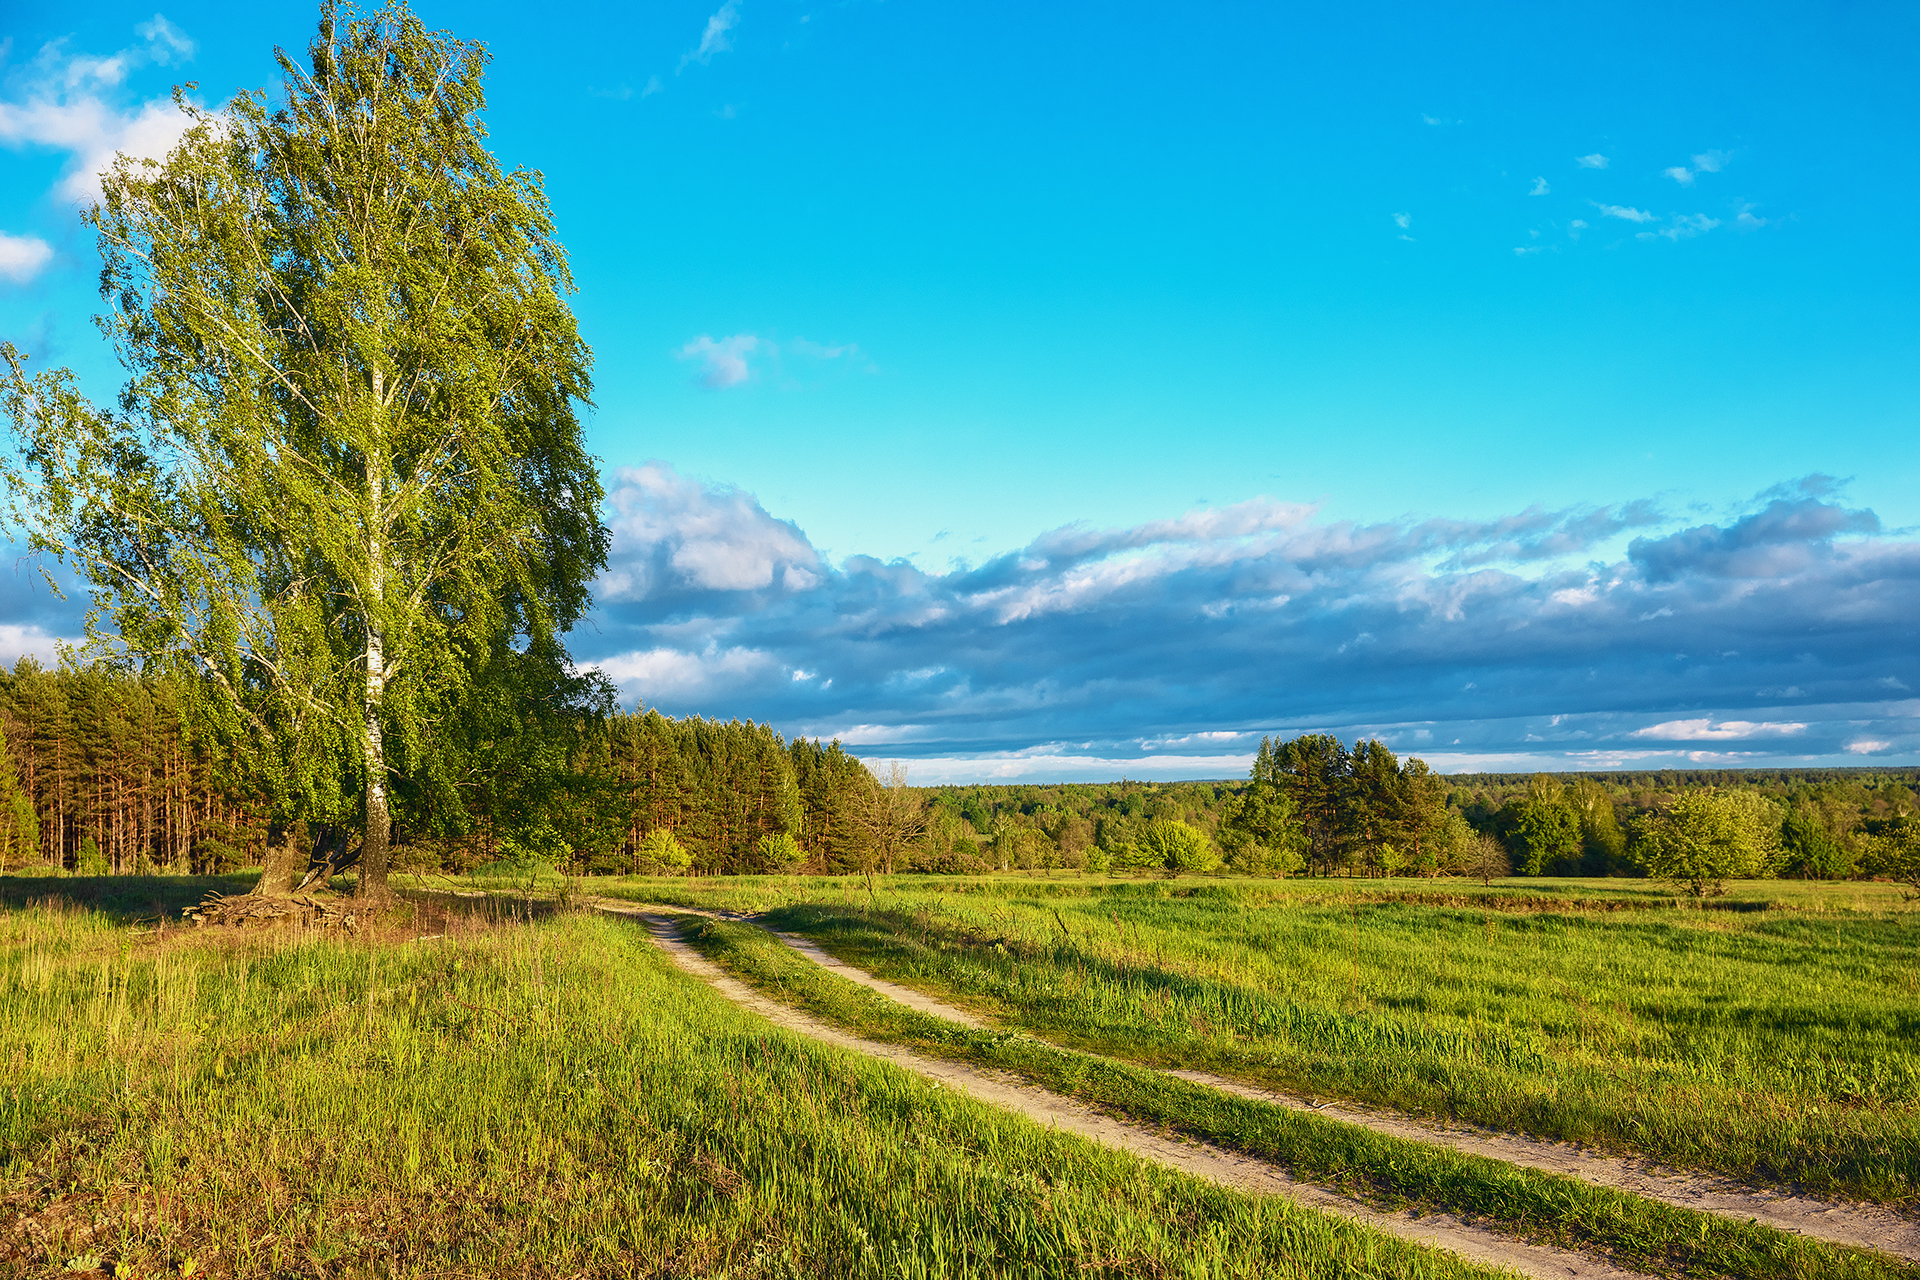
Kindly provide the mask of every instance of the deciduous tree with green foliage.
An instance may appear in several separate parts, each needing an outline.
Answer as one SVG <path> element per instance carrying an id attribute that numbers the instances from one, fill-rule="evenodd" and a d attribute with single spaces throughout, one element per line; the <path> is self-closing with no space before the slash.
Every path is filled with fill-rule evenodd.
<path id="1" fill-rule="evenodd" d="M 1519 870 L 1530 876 L 1544 875 L 1557 863 L 1567 863 L 1578 857 L 1582 846 L 1580 814 L 1568 802 L 1564 785 L 1548 775 L 1539 774 L 1531 781 L 1527 796 L 1510 806 L 1511 831 L 1520 851 Z"/>
<path id="2" fill-rule="evenodd" d="M 1920 820 L 1908 813 L 1902 813 L 1886 823 L 1871 841 L 1867 860 L 1868 868 L 1877 874 L 1884 874 L 1906 886 L 1909 898 L 1920 898 Z"/>
<path id="3" fill-rule="evenodd" d="M 1767 876 L 1779 870 L 1782 815 L 1777 805 L 1755 791 L 1708 789 L 1682 795 L 1665 808 L 1649 814 L 1641 823 L 1632 851 L 1650 875 L 1675 882 L 1696 898 L 1723 893 L 1727 879 Z"/>
<path id="4" fill-rule="evenodd" d="M 599 481 L 575 412 L 590 396 L 590 356 L 564 298 L 573 288 L 538 173 L 504 170 L 484 144 L 484 48 L 429 31 L 398 1 L 365 18 L 329 1 L 305 66 L 281 52 L 286 96 L 271 109 L 264 93 L 241 94 L 219 113 L 201 113 L 164 163 L 120 159 L 104 179 L 105 202 L 90 213 L 104 259 L 102 326 L 130 374 L 115 410 L 90 405 L 67 370 L 28 376 L 19 351 L 5 347 L 5 398 L 25 465 L 7 474 L 13 516 L 38 548 L 72 564 L 94 593 L 90 641 L 131 665 L 187 672 L 235 739 L 252 743 L 283 820 L 358 825 L 361 893 L 385 895 L 395 771 L 427 776 L 450 768 L 439 730 L 504 652 L 564 674 L 568 662 L 559 638 L 590 605 L 590 582 L 607 557 Z"/>

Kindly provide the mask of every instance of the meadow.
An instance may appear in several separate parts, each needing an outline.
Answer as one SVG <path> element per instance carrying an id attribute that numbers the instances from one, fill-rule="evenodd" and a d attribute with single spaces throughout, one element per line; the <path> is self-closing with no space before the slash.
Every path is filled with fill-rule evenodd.
<path id="1" fill-rule="evenodd" d="M 1442 881 L 1119 881 L 1003 877 L 967 882 L 898 877 L 868 893 L 862 882 L 663 881 L 594 885 L 598 892 L 764 912 L 764 924 L 807 934 L 845 960 L 1064 1046 L 1158 1067 L 1196 1068 L 1313 1096 L 1336 1097 L 1652 1156 L 1670 1164 L 1897 1205 L 1920 1201 L 1920 916 L 1892 885 L 1747 882 L 1708 910 L 1691 909 L 1644 881 L 1531 881 L 1489 887 Z"/>
<path id="2" fill-rule="evenodd" d="M 159 912 L 210 887 L 208 880 L 0 882 L 0 1184 L 0 1271 L 27 1276 L 109 1271 L 116 1276 L 1339 1276 L 1482 1277 L 1484 1270 L 1285 1203 L 1227 1191 L 977 1104 L 896 1069 L 804 1040 L 743 1012 L 669 965 L 635 924 L 536 902 L 488 901 L 466 910 L 415 901 L 398 918 L 358 936 L 169 929 Z"/>

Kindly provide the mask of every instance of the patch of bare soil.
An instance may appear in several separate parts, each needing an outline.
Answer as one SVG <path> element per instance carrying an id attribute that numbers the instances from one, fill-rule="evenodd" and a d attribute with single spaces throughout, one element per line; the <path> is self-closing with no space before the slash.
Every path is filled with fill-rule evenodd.
<path id="1" fill-rule="evenodd" d="M 764 996 L 704 958 L 681 938 L 674 920 L 625 903 L 601 901 L 600 909 L 637 917 L 676 965 L 711 985 L 729 1000 L 799 1034 L 894 1064 L 981 1101 L 1016 1112 L 1042 1123 L 1248 1193 L 1284 1196 L 1302 1205 L 1357 1221 L 1419 1245 L 1443 1249 L 1476 1262 L 1544 1280 L 1648 1280 L 1639 1274 L 1569 1251 L 1522 1242 L 1442 1214 L 1381 1213 L 1357 1201 L 1294 1179 L 1282 1169 L 1248 1156 L 1166 1136 L 1105 1116 L 1075 1101 L 1004 1074 L 949 1061 L 925 1057 L 902 1048 L 853 1036 Z"/>

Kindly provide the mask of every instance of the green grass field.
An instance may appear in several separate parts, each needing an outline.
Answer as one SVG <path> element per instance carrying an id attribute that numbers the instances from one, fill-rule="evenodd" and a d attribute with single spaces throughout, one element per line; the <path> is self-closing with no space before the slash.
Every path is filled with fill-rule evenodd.
<path id="1" fill-rule="evenodd" d="M 205 882 L 152 885 L 105 901 L 99 887 L 69 882 L 8 898 L 0 932 L 0 1273 L 54 1276 L 100 1267 L 117 1276 L 1342 1276 L 1479 1277 L 1474 1267 L 1278 1202 L 1234 1194 L 983 1107 L 897 1070 L 799 1039 L 742 1012 L 671 966 L 631 922 L 569 914 L 450 915 L 428 904 L 377 934 L 348 939 L 285 933 L 158 931 L 141 921 L 155 900 L 197 899 Z"/>
<path id="2" fill-rule="evenodd" d="M 1888 884 L 1747 883 L 1708 910 L 1686 909 L 1646 881 L 1508 881 L 1488 889 L 1462 882 L 983 880 L 962 883 L 898 876 L 871 895 L 854 882 L 681 881 L 598 884 L 600 892 L 768 911 L 767 923 L 809 934 L 852 963 L 949 998 L 1058 1043 L 1153 1065 L 1195 1067 L 1320 1096 L 1335 1096 L 1645 1154 L 1679 1165 L 1902 1205 L 1920 1200 L 1920 915 Z"/>
<path id="3" fill-rule="evenodd" d="M 1154 1129 L 1168 1129 L 1283 1165 L 1297 1176 L 1393 1209 L 1451 1213 L 1513 1236 L 1581 1251 L 1648 1274 L 1774 1280 L 1912 1280 L 1914 1268 L 1750 1223 L 1696 1212 L 1568 1178 L 1379 1133 L 1327 1117 L 1237 1097 L 1131 1064 L 1063 1049 L 1029 1036 L 971 1029 L 913 1010 L 799 957 L 756 926 L 688 917 L 692 937 L 707 955 L 768 994 L 868 1037 L 904 1044 L 924 1053 L 964 1060 L 1017 1076 Z"/>

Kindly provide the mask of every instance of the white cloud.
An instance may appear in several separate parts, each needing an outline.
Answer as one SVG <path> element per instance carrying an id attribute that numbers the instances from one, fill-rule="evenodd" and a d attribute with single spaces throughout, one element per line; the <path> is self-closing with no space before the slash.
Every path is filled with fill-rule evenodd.
<path id="1" fill-rule="evenodd" d="M 751 334 L 737 334 L 716 340 L 704 334 L 684 345 L 676 354 L 677 359 L 701 361 L 704 367 L 699 382 L 708 388 L 721 389 L 744 384 L 752 374 L 746 357 L 760 347 L 760 339 Z"/>
<path id="2" fill-rule="evenodd" d="M 665 647 L 610 656 L 585 666 L 601 672 L 625 690 L 645 700 L 701 698 L 721 689 L 732 689 L 761 680 L 780 666 L 767 652 L 739 647 L 723 649 L 713 645 L 698 654 Z"/>
<path id="3" fill-rule="evenodd" d="M 642 467 L 620 469 L 608 494 L 608 524 L 618 547 L 597 592 L 606 601 L 637 601 L 685 590 L 733 592 L 771 589 L 806 590 L 818 585 L 820 566 L 817 552 L 792 523 L 774 519 L 750 496 L 730 488 L 704 486 L 657 462 Z"/>
<path id="4" fill-rule="evenodd" d="M 1642 224 L 1657 220 L 1657 215 L 1648 211 L 1626 206 L 1611 205 L 1593 202 L 1602 215 Z"/>
<path id="5" fill-rule="evenodd" d="M 0 231 L 0 278 L 23 284 L 31 280 L 53 258 L 53 249 L 45 241 L 29 236 L 14 236 Z"/>
<path id="6" fill-rule="evenodd" d="M 1720 221 L 1702 214 L 1688 215 L 1675 215 L 1670 226 L 1660 230 L 1638 233 L 1638 238 L 1645 239 L 1660 237 L 1676 241 L 1701 235 L 1721 225 Z"/>
<path id="7" fill-rule="evenodd" d="M 1859 739 L 1846 744 L 1845 750 L 1850 753 L 1862 755 L 1880 752 L 1890 749 L 1894 744 L 1890 741 L 1871 739 Z"/>
<path id="8" fill-rule="evenodd" d="M 1727 153 L 1715 150 L 1692 156 L 1692 163 L 1698 171 L 1708 173 L 1716 173 L 1722 171 L 1730 157 Z"/>
<path id="9" fill-rule="evenodd" d="M 1528 195 L 1533 196 L 1544 196 L 1550 194 L 1551 189 L 1547 180 L 1543 177 L 1536 177 L 1534 184 Z"/>
<path id="10" fill-rule="evenodd" d="M 60 198 L 85 206 L 101 199 L 101 176 L 119 153 L 138 159 L 164 159 L 191 123 L 168 99 L 153 99 L 135 107 L 121 104 L 116 93 L 132 70 L 147 63 L 166 64 L 192 56 L 194 45 L 159 15 L 136 28 L 146 42 L 105 57 L 66 53 L 62 42 L 47 44 L 29 66 L 21 100 L 0 102 L 0 142 L 13 146 L 36 146 L 69 153 L 73 157 L 55 190 Z"/>
<path id="11" fill-rule="evenodd" d="M 1422 114 L 1423 122 L 1430 126 L 1440 127 L 1461 125 L 1464 120 L 1437 117 L 1430 115 Z"/>
<path id="12" fill-rule="evenodd" d="M 1672 179 L 1681 185 L 1691 187 L 1694 183 L 1694 172 L 1682 166 L 1673 166 L 1662 171 L 1663 175 Z"/>
<path id="13" fill-rule="evenodd" d="M 1598 169 L 1606 169 L 1609 165 L 1609 158 L 1603 154 L 1595 153 L 1575 158 L 1579 168 Z"/>
<path id="14" fill-rule="evenodd" d="M 1628 737 L 1669 741 L 1728 741 L 1801 734 L 1807 730 L 1808 724 L 1799 722 L 1754 722 L 1739 720 L 1715 722 L 1708 717 L 1664 722 L 1632 732 Z"/>
<path id="15" fill-rule="evenodd" d="M 1397 227 L 1404 231 L 1410 228 L 1412 217 L 1410 213 L 1404 212 L 1392 214 L 1392 220 Z"/>
<path id="16" fill-rule="evenodd" d="M 1760 229 L 1770 225 L 1774 225 L 1778 220 L 1758 217 L 1753 214 L 1750 205 L 1742 208 L 1735 220 L 1735 226 L 1742 231 L 1748 231 Z"/>
<path id="17" fill-rule="evenodd" d="M 722 7 L 709 18 L 697 48 L 683 55 L 677 71 L 692 63 L 708 65 L 715 54 L 730 51 L 732 47 L 728 33 L 739 24 L 740 0 L 726 0 Z"/>
<path id="18" fill-rule="evenodd" d="M 646 84 L 639 94 L 643 99 L 663 91 L 664 86 L 657 75 L 650 75 Z"/>
<path id="19" fill-rule="evenodd" d="M 1542 250 L 1542 246 L 1519 246 L 1514 248 L 1513 251 L 1517 256 L 1527 256 L 1540 253 Z"/>
<path id="20" fill-rule="evenodd" d="M 79 640 L 63 641 L 60 637 L 50 634 L 37 625 L 25 624 L 0 623 L 0 664 L 11 670 L 21 656 L 32 655 L 46 667 L 58 664 L 60 646 L 64 643 L 79 643 Z"/>
<path id="21" fill-rule="evenodd" d="M 135 32 L 148 42 L 147 54 L 157 63 L 166 64 L 176 59 L 183 61 L 191 60 L 196 50 L 196 45 L 162 15 L 156 13 L 150 21 L 135 25 Z"/>

